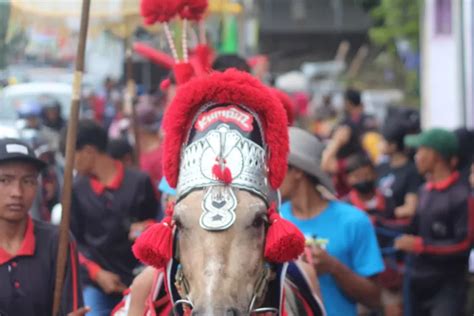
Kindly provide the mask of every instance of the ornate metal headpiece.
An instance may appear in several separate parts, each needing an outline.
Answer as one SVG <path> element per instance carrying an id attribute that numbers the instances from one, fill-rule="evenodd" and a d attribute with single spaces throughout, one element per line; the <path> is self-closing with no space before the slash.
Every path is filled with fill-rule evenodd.
<path id="1" fill-rule="evenodd" d="M 182 149 L 180 169 L 177 190 L 178 199 L 197 189 L 207 188 L 203 203 L 203 212 L 200 223 L 203 228 L 209 230 L 223 230 L 231 226 L 235 220 L 235 210 L 237 203 L 232 187 L 249 191 L 259 196 L 267 202 L 271 199 L 271 188 L 268 183 L 267 174 L 267 156 L 263 130 L 257 115 L 244 106 L 229 104 L 208 104 L 196 116 L 194 120 L 186 142 Z"/>

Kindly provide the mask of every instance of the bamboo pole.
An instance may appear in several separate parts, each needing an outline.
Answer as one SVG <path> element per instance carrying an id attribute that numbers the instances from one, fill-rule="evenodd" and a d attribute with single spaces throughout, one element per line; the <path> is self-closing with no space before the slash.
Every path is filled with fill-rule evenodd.
<path id="1" fill-rule="evenodd" d="M 83 0 L 80 25 L 79 41 L 77 50 L 76 65 L 74 76 L 70 117 L 67 131 L 66 150 L 66 160 L 64 176 L 64 182 L 61 203 L 62 201 L 62 216 L 60 225 L 59 242 L 57 257 L 56 275 L 54 292 L 53 311 L 52 316 L 56 316 L 59 314 L 67 259 L 69 239 L 69 230 L 71 201 L 72 189 L 75 146 L 77 135 L 77 127 L 79 116 L 82 76 L 84 69 L 84 64 L 86 43 L 89 20 L 90 0 Z"/>

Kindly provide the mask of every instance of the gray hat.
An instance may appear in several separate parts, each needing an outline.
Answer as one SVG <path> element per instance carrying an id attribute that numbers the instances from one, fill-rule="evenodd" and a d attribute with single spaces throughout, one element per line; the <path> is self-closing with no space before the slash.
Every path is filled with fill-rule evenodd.
<path id="1" fill-rule="evenodd" d="M 296 127 L 289 127 L 290 151 L 288 161 L 289 165 L 297 168 L 314 177 L 319 181 L 321 185 L 331 193 L 334 193 L 331 177 L 328 174 L 321 170 L 321 159 L 324 148 L 324 144 L 316 137 L 306 131 Z"/>

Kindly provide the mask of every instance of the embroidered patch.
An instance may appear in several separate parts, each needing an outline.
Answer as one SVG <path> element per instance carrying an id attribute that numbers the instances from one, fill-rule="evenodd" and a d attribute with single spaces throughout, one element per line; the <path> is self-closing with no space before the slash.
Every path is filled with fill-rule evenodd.
<path id="1" fill-rule="evenodd" d="M 28 149 L 26 146 L 18 144 L 8 144 L 7 143 L 6 148 L 7 153 L 18 153 L 28 155 Z"/>
<path id="2" fill-rule="evenodd" d="M 195 124 L 196 129 L 201 132 L 207 129 L 211 125 L 216 122 L 219 121 L 227 123 L 233 123 L 239 126 L 243 131 L 247 132 L 251 132 L 253 129 L 253 116 L 249 113 L 243 111 L 234 106 L 229 106 L 224 108 L 217 108 L 208 112 L 202 113 L 197 120 Z"/>

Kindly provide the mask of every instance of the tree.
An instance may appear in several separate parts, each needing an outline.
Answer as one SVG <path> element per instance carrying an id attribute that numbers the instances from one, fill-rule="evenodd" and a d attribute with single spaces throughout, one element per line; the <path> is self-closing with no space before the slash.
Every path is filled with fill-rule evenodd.
<path id="1" fill-rule="evenodd" d="M 369 31 L 369 35 L 372 41 L 377 45 L 385 47 L 394 53 L 397 41 L 404 40 L 408 40 L 413 50 L 419 51 L 420 17 L 420 0 L 380 0 L 380 4 L 372 9 L 371 13 L 374 20 L 374 26 Z"/>
<path id="2" fill-rule="evenodd" d="M 374 20 L 374 25 L 369 31 L 369 37 L 374 44 L 383 48 L 391 54 L 392 58 L 397 58 L 405 64 L 406 71 L 404 76 L 405 90 L 409 98 L 412 98 L 416 104 L 419 98 L 419 49 L 420 27 L 420 14 L 421 0 L 379 0 L 379 4 L 371 9 L 371 14 Z"/>

